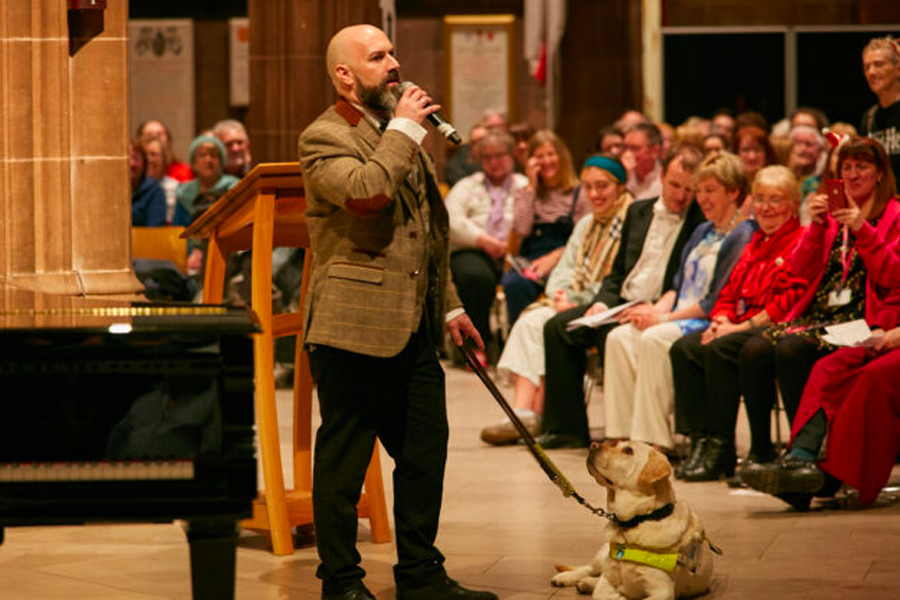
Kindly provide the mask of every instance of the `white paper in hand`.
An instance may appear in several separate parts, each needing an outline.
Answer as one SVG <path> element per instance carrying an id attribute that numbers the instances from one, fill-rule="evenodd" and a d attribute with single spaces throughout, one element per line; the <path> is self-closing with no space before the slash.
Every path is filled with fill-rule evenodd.
<path id="1" fill-rule="evenodd" d="M 589 316 L 585 316 L 571 321 L 566 326 L 567 331 L 571 331 L 580 327 L 590 327 L 595 328 L 605 324 L 614 323 L 619 322 L 615 317 L 617 314 L 638 303 L 637 299 L 617 306 L 597 314 Z"/>
<path id="2" fill-rule="evenodd" d="M 822 336 L 823 340 L 835 346 L 868 347 L 872 346 L 879 340 L 881 336 L 873 336 L 871 331 L 867 324 L 863 319 L 853 321 L 824 327 L 827 333 Z"/>

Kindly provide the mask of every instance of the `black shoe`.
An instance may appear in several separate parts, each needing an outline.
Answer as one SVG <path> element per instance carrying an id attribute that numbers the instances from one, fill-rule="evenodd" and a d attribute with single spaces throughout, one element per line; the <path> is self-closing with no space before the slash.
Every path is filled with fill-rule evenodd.
<path id="1" fill-rule="evenodd" d="M 775 496 L 788 504 L 796 510 L 802 512 L 808 511 L 814 494 L 808 493 L 784 493 L 782 494 L 776 494 Z"/>
<path id="2" fill-rule="evenodd" d="M 777 459 L 777 455 L 771 447 L 761 452 L 750 451 L 746 459 L 738 460 L 738 467 L 736 473 L 726 480 L 727 485 L 731 488 L 745 488 L 750 487 L 742 480 L 742 474 L 744 471 L 754 469 L 761 465 L 767 464 Z"/>
<path id="3" fill-rule="evenodd" d="M 701 458 L 705 453 L 707 441 L 707 437 L 699 435 L 692 435 L 690 439 L 690 449 L 687 459 L 675 467 L 674 474 L 677 479 L 683 479 L 685 471 L 696 469 Z"/>
<path id="4" fill-rule="evenodd" d="M 492 592 L 471 590 L 462 587 L 454 580 L 445 576 L 443 580 L 426 586 L 407 590 L 398 587 L 396 596 L 397 600 L 498 600 L 498 596 Z"/>
<path id="5" fill-rule="evenodd" d="M 376 597 L 360 582 L 358 582 L 340 592 L 329 591 L 329 593 L 322 591 L 321 600 L 375 600 Z"/>
<path id="6" fill-rule="evenodd" d="M 590 440 L 574 434 L 558 433 L 548 432 L 535 440 L 544 450 L 557 449 L 569 449 L 588 448 L 590 445 Z"/>
<path id="7" fill-rule="evenodd" d="M 734 441 L 709 436 L 706 440 L 704 451 L 700 456 L 696 465 L 685 469 L 682 474 L 682 480 L 691 482 L 719 480 L 722 476 L 729 477 L 734 474 L 736 463 L 736 455 Z"/>
<path id="8" fill-rule="evenodd" d="M 807 494 L 811 495 L 821 490 L 825 482 L 825 475 L 817 466 L 815 461 L 803 460 L 788 454 L 777 461 L 763 465 L 756 465 L 752 468 L 745 469 L 741 474 L 741 478 L 747 485 L 756 490 L 780 497 L 789 494 Z M 793 502 L 786 500 L 790 504 L 794 506 Z"/>

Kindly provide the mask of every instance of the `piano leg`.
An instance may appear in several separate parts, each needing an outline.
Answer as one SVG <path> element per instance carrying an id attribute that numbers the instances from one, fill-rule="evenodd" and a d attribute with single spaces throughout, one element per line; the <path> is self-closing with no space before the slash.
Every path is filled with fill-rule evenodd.
<path id="1" fill-rule="evenodd" d="M 235 587 L 235 572 L 236 544 L 239 534 L 239 522 L 228 520 L 214 521 L 192 521 L 187 524 L 187 535 L 190 547 L 191 572 L 193 600 L 233 600 Z"/>

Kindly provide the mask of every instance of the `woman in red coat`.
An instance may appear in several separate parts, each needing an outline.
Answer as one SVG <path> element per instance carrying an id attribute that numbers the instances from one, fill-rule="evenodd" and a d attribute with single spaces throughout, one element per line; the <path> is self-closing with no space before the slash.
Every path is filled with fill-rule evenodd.
<path id="1" fill-rule="evenodd" d="M 864 317 L 870 328 L 885 331 L 900 324 L 900 230 L 900 204 L 894 196 L 897 188 L 882 145 L 867 138 L 854 138 L 839 150 L 839 169 L 845 184 L 849 207 L 829 213 L 828 200 L 823 193 L 810 197 L 809 206 L 813 221 L 804 241 L 794 254 L 792 267 L 817 279 L 808 302 L 801 301 L 796 310 L 805 310 L 805 317 L 792 323 L 801 336 L 821 332 L 821 324 Z M 807 381 L 793 421 L 793 435 L 789 452 L 775 463 L 753 466 L 741 472 L 741 479 L 751 487 L 776 495 L 800 510 L 807 509 L 813 494 L 820 491 L 826 479 L 816 460 L 827 432 L 829 441 L 823 468 L 854 486 L 865 484 L 864 502 L 874 500 L 877 490 L 862 474 L 871 463 L 866 448 L 883 450 L 891 464 L 898 453 L 881 444 L 894 436 L 883 428 L 898 427 L 889 406 L 892 393 L 889 380 L 874 386 L 872 376 L 900 359 L 890 352 L 882 358 L 880 354 L 891 348 L 900 334 L 890 333 L 874 352 L 856 348 L 834 349 L 822 346 L 819 359 Z M 843 267 L 825 278 L 817 256 L 837 255 Z M 854 275 L 854 253 L 864 258 L 866 269 Z M 868 429 L 877 420 L 882 435 L 873 435 Z M 797 337 L 793 328 L 782 332 Z M 877 215 L 877 225 L 867 220 Z M 872 389 L 883 386 L 877 395 Z"/>
<path id="2" fill-rule="evenodd" d="M 894 350 L 900 346 L 900 327 L 895 327 L 883 335 L 874 348 L 844 348 L 817 362 L 807 384 L 792 431 L 792 447 L 812 447 L 807 449 L 818 453 L 823 440 L 816 434 L 815 422 L 827 419 L 828 433 L 824 456 L 818 465 L 821 470 L 858 490 L 862 504 L 871 504 L 889 478 L 900 447 L 900 352 Z M 896 306 L 892 316 L 896 324 Z"/>

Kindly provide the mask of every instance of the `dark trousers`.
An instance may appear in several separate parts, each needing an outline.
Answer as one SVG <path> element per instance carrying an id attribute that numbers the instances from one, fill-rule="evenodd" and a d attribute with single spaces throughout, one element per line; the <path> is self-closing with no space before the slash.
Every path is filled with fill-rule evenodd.
<path id="1" fill-rule="evenodd" d="M 510 268 L 503 274 L 501 282 L 502 282 L 507 308 L 508 323 L 511 328 L 525 308 L 539 297 L 544 287 L 524 277 Z"/>
<path id="2" fill-rule="evenodd" d="M 468 249 L 458 250 L 451 255 L 450 264 L 453 280 L 460 298 L 466 311 L 485 343 L 489 342 L 491 338 L 490 323 L 490 311 L 496 296 L 496 288 L 500 278 L 500 273 L 496 261 L 488 256 L 485 252 L 479 249 Z"/>
<path id="3" fill-rule="evenodd" d="M 750 422 L 761 420 L 763 414 L 769 415 L 777 399 L 777 392 L 773 382 L 777 379 L 783 403 L 789 422 L 793 422 L 801 400 L 804 388 L 816 361 L 830 353 L 828 349 L 819 349 L 815 343 L 802 336 L 796 335 L 789 335 L 782 338 L 776 343 L 759 333 L 747 341 L 740 360 L 741 380 L 744 391 L 745 404 Z M 766 417 L 766 439 L 770 439 L 768 424 L 768 417 Z"/>
<path id="4" fill-rule="evenodd" d="M 739 375 L 739 356 L 746 341 L 753 336 L 755 332 L 740 332 L 718 338 L 705 345 L 701 343 L 702 332 L 698 331 L 687 335 L 676 341 L 670 349 L 675 393 L 675 420 L 677 432 L 690 435 L 712 435 L 725 439 L 734 440 L 734 431 L 741 394 Z"/>
<path id="5" fill-rule="evenodd" d="M 670 350 L 675 390 L 676 431 L 689 435 L 711 435 L 733 441 L 740 396 L 744 397 L 751 433 L 751 452 L 761 456 L 772 452 L 770 415 L 777 398 L 775 383 L 777 379 L 788 418 L 793 421 L 807 379 L 816 360 L 825 354 L 811 342 L 800 336 L 787 336 L 775 343 L 755 330 L 724 336 L 704 345 L 700 343 L 702 332 L 692 333 L 675 342 Z"/>
<path id="6" fill-rule="evenodd" d="M 393 573 L 398 587 L 416 587 L 434 582 L 444 575 L 443 557 L 434 545 L 441 508 L 443 479 L 447 453 L 448 432 L 443 371 L 437 359 L 434 344 L 423 325 L 399 355 L 389 358 L 378 358 L 321 346 L 310 352 L 310 367 L 317 385 L 322 423 L 317 432 L 315 446 L 313 501 L 317 545 L 321 562 L 317 572 L 327 593 L 339 591 L 365 575 L 356 546 L 358 519 L 356 508 L 376 436 L 396 463 L 393 472 L 394 508 L 398 561 Z"/>
<path id="7" fill-rule="evenodd" d="M 585 408 L 584 383 L 586 364 L 586 350 L 597 347 L 602 362 L 606 336 L 616 325 L 605 325 L 595 329 L 583 327 L 568 332 L 565 326 L 572 320 L 583 316 L 590 306 L 584 305 L 557 314 L 545 323 L 544 329 L 546 386 L 543 419 L 544 428 L 549 432 L 575 435 L 589 440 L 589 427 Z"/>

